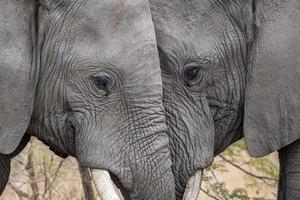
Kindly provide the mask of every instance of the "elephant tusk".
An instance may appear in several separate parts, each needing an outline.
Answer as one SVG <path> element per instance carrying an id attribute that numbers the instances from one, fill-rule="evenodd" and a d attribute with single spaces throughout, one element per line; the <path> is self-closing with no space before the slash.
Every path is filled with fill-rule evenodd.
<path id="1" fill-rule="evenodd" d="M 50 0 L 38 0 L 39 4 L 40 2 L 40 5 L 44 6 L 42 7 L 48 10 L 50 9 Z"/>
<path id="2" fill-rule="evenodd" d="M 124 200 L 124 198 L 119 190 L 115 185 L 111 179 L 109 172 L 105 170 L 91 169 L 90 168 L 92 178 L 96 189 L 98 193 L 102 200 Z"/>
<path id="3" fill-rule="evenodd" d="M 39 0 L 39 3 L 44 6 L 48 6 L 49 5 L 49 1 L 47 0 Z"/>
<path id="4" fill-rule="evenodd" d="M 198 170 L 194 176 L 190 177 L 190 178 L 188 182 L 184 193 L 183 200 L 198 200 L 200 195 L 201 185 L 203 172 L 202 170 Z"/>

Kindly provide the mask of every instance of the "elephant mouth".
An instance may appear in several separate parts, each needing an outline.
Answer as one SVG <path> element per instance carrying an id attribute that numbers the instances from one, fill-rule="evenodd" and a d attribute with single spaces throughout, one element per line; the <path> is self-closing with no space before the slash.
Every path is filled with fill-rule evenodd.
<path id="1" fill-rule="evenodd" d="M 98 193 L 102 200 L 130 200 L 130 197 L 128 193 L 124 188 L 118 178 L 114 175 L 108 172 L 107 170 L 91 169 L 91 175 L 96 189 Z M 190 178 L 186 186 L 184 194 L 182 200 L 195 200 L 199 199 L 199 194 L 200 196 L 202 178 L 203 174 L 203 170 L 198 170 L 195 174 L 194 176 L 190 177 Z"/>
<path id="2" fill-rule="evenodd" d="M 130 200 L 130 198 L 129 194 L 124 188 L 118 178 L 114 175 L 106 170 L 95 169 L 91 169 L 91 175 L 97 192 L 101 198 L 103 200 Z"/>

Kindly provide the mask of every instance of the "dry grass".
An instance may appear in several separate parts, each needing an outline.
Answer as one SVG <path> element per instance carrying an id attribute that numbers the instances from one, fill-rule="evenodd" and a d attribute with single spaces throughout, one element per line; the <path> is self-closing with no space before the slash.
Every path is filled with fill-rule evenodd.
<path id="1" fill-rule="evenodd" d="M 215 170 L 213 175 L 212 175 L 212 171 L 206 171 L 207 176 L 214 176 L 217 178 L 208 184 L 213 184 L 213 181 L 222 182 L 226 183 L 226 188 L 231 192 L 238 188 L 244 188 L 247 192 L 248 196 L 251 200 L 257 198 L 257 200 L 260 200 L 262 196 L 265 200 L 276 200 L 277 188 L 277 184 L 270 184 L 267 182 L 263 182 L 256 179 L 255 185 L 249 184 L 254 177 L 250 176 L 228 163 L 225 163 L 226 172 L 218 171 L 220 170 Z M 264 176 L 266 175 L 256 170 L 252 170 L 249 166 L 245 165 L 240 166 L 246 170 L 256 175 L 260 176 Z M 265 157 L 265 158 L 274 161 L 278 166 L 278 159 L 277 152 Z M 202 192 L 199 200 L 217 200 L 209 196 Z M 202 181 L 202 188 L 206 189 L 210 186 L 206 183 Z M 222 158 L 218 157 L 215 160 L 215 162 L 220 162 Z M 245 159 L 249 158 L 249 155 L 245 153 L 244 155 L 243 155 Z M 246 200 L 246 198 L 239 198 L 242 200 Z M 223 200 L 223 198 L 217 198 L 219 200 Z"/>
<path id="2" fill-rule="evenodd" d="M 47 147 L 34 138 L 28 146 L 12 161 L 12 168 L 9 183 L 6 188 L 0 199 L 3 200 L 8 200 L 15 199 L 13 200 L 24 199 L 43 200 L 45 199 L 50 200 L 54 199 L 56 200 L 60 199 L 67 200 L 80 200 L 84 198 L 80 175 L 77 162 L 74 158 L 63 159 L 57 156 L 53 153 Z"/>
<path id="3" fill-rule="evenodd" d="M 63 159 L 57 156 L 48 149 L 49 148 L 36 139 L 32 139 L 30 143 L 12 162 L 12 168 L 9 183 L 0 198 L 0 200 L 17 200 L 21 199 L 42 200 L 77 200 L 86 199 L 84 193 L 78 165 L 76 159 L 70 157 L 66 159 Z M 215 175 L 219 181 L 225 182 L 227 188 L 230 190 L 240 187 L 245 188 L 251 196 L 264 196 L 271 200 L 276 192 L 277 188 L 273 186 L 271 187 L 265 184 L 261 183 L 260 190 L 254 190 L 253 187 L 247 187 L 245 174 L 238 170 L 230 164 L 225 164 L 226 168 L 226 172 L 215 171 Z M 205 200 L 212 199 L 202 193 L 201 200 Z M 270 158 L 276 162 L 276 155 L 271 155 Z M 248 156 L 246 153 L 244 157 Z"/>

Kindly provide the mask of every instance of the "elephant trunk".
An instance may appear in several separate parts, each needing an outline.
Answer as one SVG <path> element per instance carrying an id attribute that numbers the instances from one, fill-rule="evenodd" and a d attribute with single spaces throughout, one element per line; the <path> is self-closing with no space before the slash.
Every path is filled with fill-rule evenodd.
<path id="1" fill-rule="evenodd" d="M 169 138 L 167 134 L 167 127 L 165 123 L 166 122 L 161 96 L 156 93 L 161 90 L 161 85 L 157 85 L 149 84 L 149 86 L 143 86 L 148 89 L 145 91 L 139 91 L 137 87 L 134 93 L 128 94 L 127 99 L 132 99 L 126 102 L 127 114 L 126 120 L 129 127 L 122 133 L 127 135 L 127 140 L 129 144 L 128 148 L 129 152 L 128 155 L 130 159 L 129 164 L 131 166 L 132 184 L 128 191 L 129 191 L 130 199 L 134 200 L 138 200 L 142 199 L 147 200 L 171 200 L 175 199 L 175 182 L 172 170 L 172 162 L 170 153 Z"/>
<path id="2" fill-rule="evenodd" d="M 162 199 L 160 200 L 166 199 L 170 200 L 175 199 L 174 194 L 174 182 L 172 178 L 172 173 L 167 170 L 163 170 L 163 167 L 157 167 L 153 166 L 153 172 L 150 172 L 150 174 L 144 173 L 147 175 L 142 175 L 139 177 L 139 181 L 135 183 L 135 188 L 132 188 L 134 192 L 130 192 L 128 197 L 125 193 L 124 197 L 121 190 L 115 185 L 108 171 L 105 170 L 91 169 L 91 174 L 94 184 L 99 195 L 103 200 L 113 200 L 136 199 L 148 199 L 146 200 Z M 198 190 L 195 190 L 196 187 L 191 187 L 186 194 L 184 200 L 190 200 L 192 196 L 196 193 L 198 194 Z M 197 178 L 192 181 L 193 184 L 190 186 L 194 186 L 198 180 Z M 158 170 L 159 172 L 155 171 Z"/>
<path id="3" fill-rule="evenodd" d="M 300 140 L 298 140 L 293 143 L 287 146 L 280 150 L 279 149 L 280 169 L 280 177 L 278 191 L 278 200 L 287 200 L 298 199 L 300 196 Z"/>
<path id="4" fill-rule="evenodd" d="M 93 169 L 107 170 L 115 184 L 119 187 L 126 199 L 135 200 L 171 200 L 175 199 L 175 188 L 174 177 L 172 171 L 172 165 L 169 146 L 169 139 L 166 132 L 167 130 L 162 105 L 154 105 L 149 103 L 144 101 L 139 102 L 136 98 L 133 103 L 128 103 L 123 106 L 126 110 L 121 114 L 122 118 L 117 118 L 118 116 L 114 113 L 101 116 L 101 127 L 99 128 L 90 125 L 97 123 L 89 119 L 89 123 L 84 121 L 80 123 L 88 126 L 78 126 L 79 123 L 73 122 L 75 129 L 80 129 L 84 134 L 77 134 L 76 141 L 76 154 L 81 166 Z M 100 121 L 100 119 L 94 118 L 96 120 Z M 109 187 L 113 189 L 110 183 Z"/>
<path id="5" fill-rule="evenodd" d="M 171 154 L 173 163 L 172 167 L 175 178 L 176 190 L 176 199 L 181 199 L 185 196 L 197 196 L 199 192 L 201 169 L 203 169 L 210 165 L 214 156 L 214 125 L 207 101 L 205 97 L 190 97 L 187 95 L 175 96 L 171 89 L 166 86 L 164 88 L 164 106 L 166 111 L 167 125 L 169 127 L 168 132 L 170 138 Z M 191 185 L 195 185 L 194 189 L 190 189 Z"/>
<path id="6" fill-rule="evenodd" d="M 149 200 L 170 200 L 175 199 L 175 187 L 174 178 L 171 166 L 172 164 L 170 156 L 168 138 L 165 132 L 160 132 L 158 133 L 154 130 L 151 131 L 153 132 L 145 134 L 142 138 L 135 138 L 132 148 L 135 152 L 132 152 L 135 158 L 131 163 L 132 169 L 133 182 L 132 191 L 129 191 L 130 198 L 133 200 L 138 200 L 142 199 Z"/>

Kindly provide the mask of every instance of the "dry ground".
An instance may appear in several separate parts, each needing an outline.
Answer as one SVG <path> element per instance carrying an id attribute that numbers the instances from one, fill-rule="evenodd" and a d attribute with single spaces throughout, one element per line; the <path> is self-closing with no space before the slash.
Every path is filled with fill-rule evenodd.
<path id="1" fill-rule="evenodd" d="M 35 139 L 33 139 L 30 145 L 28 145 L 24 151 L 13 160 L 11 174 L 9 182 L 4 192 L 0 198 L 0 200 L 17 200 L 21 199 L 44 200 L 78 200 L 85 199 L 82 186 L 78 165 L 74 158 L 63 159 L 55 155 L 44 145 Z M 238 187 L 246 188 L 248 194 L 252 197 L 259 196 L 263 196 L 267 199 L 275 199 L 276 187 L 271 187 L 265 184 L 261 184 L 258 190 L 247 186 L 247 179 L 242 171 L 238 170 L 230 164 L 226 164 L 226 168 L 229 172 L 216 172 L 216 175 L 219 181 L 226 183 L 226 187 L 230 190 L 233 190 Z M 202 193 L 201 200 L 206 200 L 213 199 Z M 274 154 L 269 156 L 275 163 L 278 155 Z M 242 156 L 248 156 L 247 154 Z"/>

